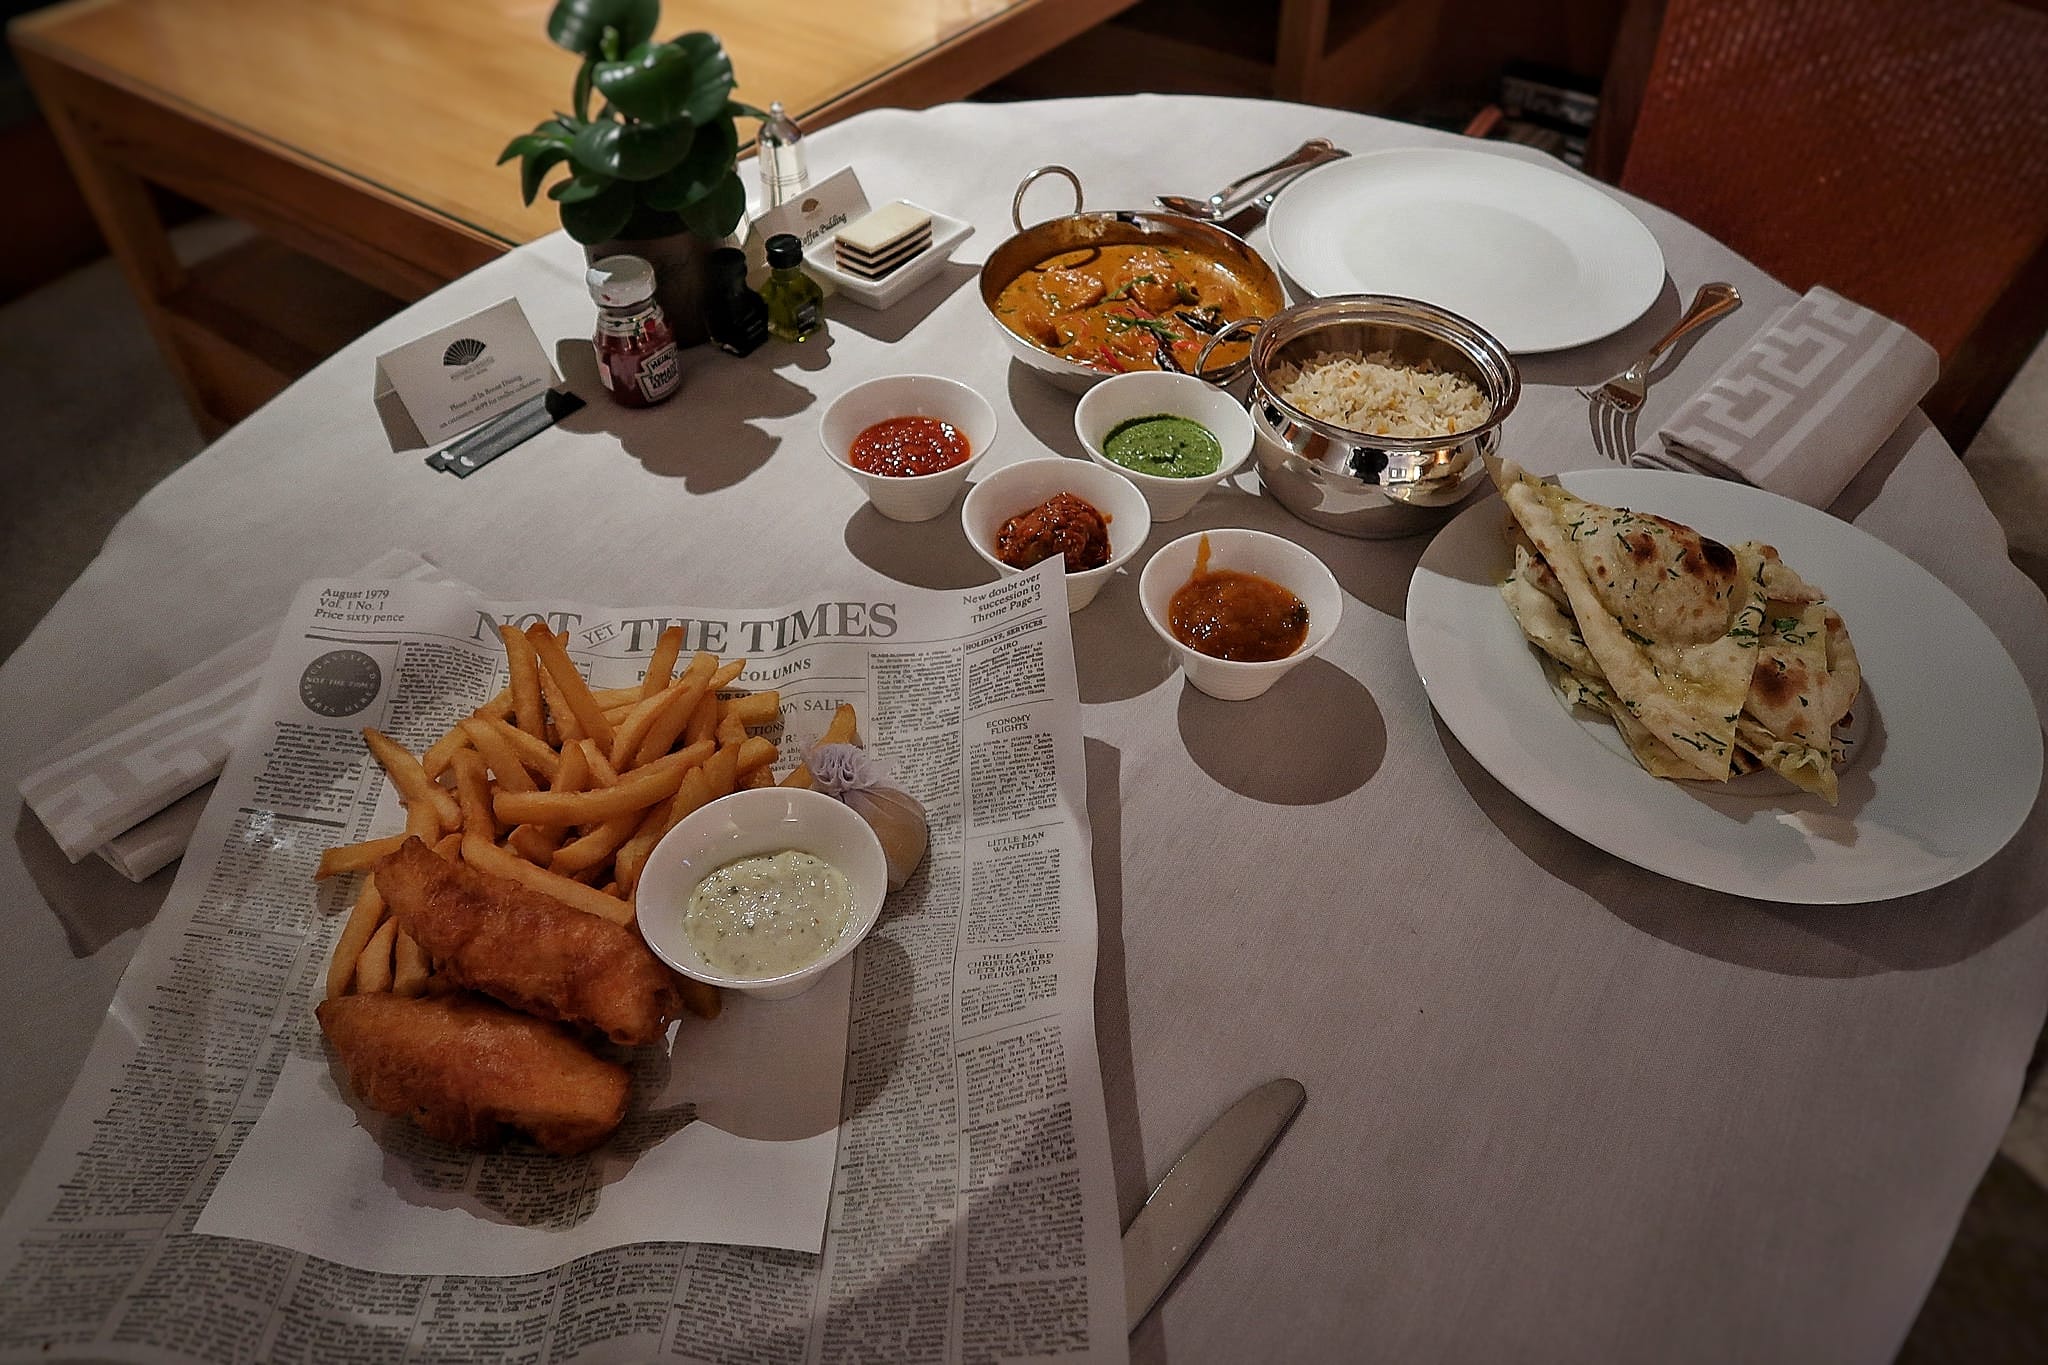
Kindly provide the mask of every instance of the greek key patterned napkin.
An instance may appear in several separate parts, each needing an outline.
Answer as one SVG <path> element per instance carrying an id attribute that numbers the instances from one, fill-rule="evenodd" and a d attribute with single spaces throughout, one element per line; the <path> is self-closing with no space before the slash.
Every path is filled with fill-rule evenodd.
<path id="1" fill-rule="evenodd" d="M 219 776 L 237 738 L 245 706 L 257 688 L 275 631 L 266 627 L 122 707 L 55 748 L 21 781 L 19 791 L 72 863 L 95 851 L 125 877 L 140 882 L 181 855 L 205 803 L 200 789 Z M 361 577 L 442 581 L 446 575 L 417 555 L 393 549 L 361 568 Z"/>
<path id="2" fill-rule="evenodd" d="M 1636 453 L 1631 464 L 1740 480 L 1820 508 L 1829 506 L 1932 386 L 1940 368 L 1935 350 L 1908 328 L 1818 286 L 1775 317 L 1657 432 L 1663 449 Z"/>

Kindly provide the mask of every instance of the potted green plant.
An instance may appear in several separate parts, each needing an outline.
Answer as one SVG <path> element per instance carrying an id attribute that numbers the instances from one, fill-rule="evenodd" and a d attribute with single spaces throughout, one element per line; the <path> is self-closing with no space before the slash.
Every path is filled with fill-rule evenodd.
<path id="1" fill-rule="evenodd" d="M 761 118 L 760 112 L 731 98 L 735 74 L 719 38 L 699 31 L 655 42 L 660 0 L 557 0 L 546 25 L 551 41 L 581 58 L 568 113 L 558 113 L 510 141 L 499 161 L 520 160 L 522 195 L 530 205 L 557 166 L 569 172 L 547 188 L 567 233 L 585 246 L 589 261 L 624 252 L 652 260 L 660 281 L 658 296 L 681 343 L 703 341 L 702 302 L 709 251 L 732 233 L 746 213 L 745 189 L 736 169 L 739 117 Z"/>

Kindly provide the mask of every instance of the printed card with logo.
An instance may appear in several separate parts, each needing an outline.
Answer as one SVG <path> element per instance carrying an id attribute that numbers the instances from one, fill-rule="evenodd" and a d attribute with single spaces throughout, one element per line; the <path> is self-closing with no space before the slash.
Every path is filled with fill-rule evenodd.
<path id="1" fill-rule="evenodd" d="M 556 381 L 553 367 L 517 300 L 509 298 L 467 318 L 382 354 L 377 361 L 377 388 L 394 390 L 428 444 L 437 444 L 546 389 Z"/>
<path id="2" fill-rule="evenodd" d="M 757 248 L 770 236 L 787 233 L 797 236 L 806 250 L 823 236 L 866 214 L 870 206 L 866 193 L 851 167 L 838 171 L 796 198 L 767 210 L 752 221 L 750 240 Z"/>

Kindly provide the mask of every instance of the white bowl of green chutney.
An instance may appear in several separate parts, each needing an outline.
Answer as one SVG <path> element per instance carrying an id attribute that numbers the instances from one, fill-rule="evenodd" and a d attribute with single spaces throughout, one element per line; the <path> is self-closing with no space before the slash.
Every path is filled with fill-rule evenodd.
<path id="1" fill-rule="evenodd" d="M 1112 377 L 1092 387 L 1076 405 L 1075 432 L 1093 461 L 1129 479 L 1142 493 L 1155 523 L 1185 517 L 1213 487 L 1242 468 L 1252 453 L 1255 432 L 1248 414 L 1227 392 L 1191 375 L 1162 371 L 1134 371 Z"/>

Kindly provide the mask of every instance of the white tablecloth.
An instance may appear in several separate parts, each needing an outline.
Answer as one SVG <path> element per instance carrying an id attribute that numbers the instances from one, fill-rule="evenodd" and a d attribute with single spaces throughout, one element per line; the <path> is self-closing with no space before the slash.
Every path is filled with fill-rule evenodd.
<path id="1" fill-rule="evenodd" d="M 1742 902 L 1642 873 L 1566 835 L 1504 791 L 1434 721 L 1404 644 L 1402 601 L 1422 541 L 1356 543 L 1310 530 L 1255 493 L 1222 492 L 1155 541 L 1207 524 L 1247 524 L 1297 537 L 1327 560 L 1354 601 L 1329 649 L 1257 705 L 1224 705 L 1188 690 L 1141 619 L 1131 574 L 1076 618 L 1103 938 L 1097 1011 L 1125 1211 L 1205 1123 L 1252 1083 L 1287 1073 L 1307 1084 L 1308 1108 L 1137 1344 L 1141 1359 L 1880 1359 L 1901 1341 L 2008 1118 L 2048 1001 L 2048 821 L 2040 809 L 2006 853 L 1950 888 L 1881 906 L 1805 910 Z M 836 301 L 828 339 L 738 360 L 692 352 L 680 398 L 643 414 L 610 405 L 596 389 L 578 248 L 552 237 L 478 270 L 349 347 L 150 493 L 0 674 L 0 789 L 16 832 L 0 870 L 10 952 L 0 958 L 0 1190 L 12 1190 L 69 1084 L 168 873 L 137 889 L 97 862 L 70 867 L 12 795 L 21 772 L 55 740 L 272 617 L 304 577 L 343 573 L 385 546 L 406 546 L 498 596 L 770 604 L 879 579 L 946 587 L 988 577 L 951 518 L 908 528 L 879 519 L 818 451 L 814 425 L 825 400 L 874 374 L 932 370 L 975 384 L 1001 413 L 993 464 L 1076 447 L 1069 397 L 1011 364 L 978 303 L 972 270 L 1004 236 L 1013 184 L 1042 161 L 1073 165 L 1096 207 L 1144 206 L 1157 191 L 1202 192 L 1318 133 L 1358 152 L 1438 138 L 1369 117 L 1268 103 L 1137 98 L 868 114 L 811 139 L 814 176 L 852 162 L 875 202 L 901 196 L 968 218 L 979 230 L 939 281 L 887 314 Z M 514 294 L 591 407 L 465 482 L 390 450 L 370 403 L 374 354 Z M 1952 453 L 1915 417 L 1835 509 L 1916 557 L 1980 611 L 2048 699 L 2048 606 L 2006 560 L 1999 530 Z M 1605 343 L 1525 362 L 1530 389 L 1506 428 L 1506 451 L 1540 472 L 1596 463 L 1581 403 L 1564 385 L 1605 378 L 1662 331 L 1698 283 L 1732 279 L 1749 301 L 1653 389 L 1640 429 L 1648 433 L 1790 292 L 1668 214 L 1634 204 L 1665 249 L 1672 281 L 1652 314 Z"/>

